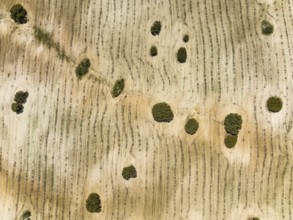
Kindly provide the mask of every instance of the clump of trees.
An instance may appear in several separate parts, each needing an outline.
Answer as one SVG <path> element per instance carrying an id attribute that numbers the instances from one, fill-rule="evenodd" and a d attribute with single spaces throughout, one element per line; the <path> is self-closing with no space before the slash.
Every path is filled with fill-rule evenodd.
<path id="1" fill-rule="evenodd" d="M 25 211 L 22 216 L 22 220 L 30 220 L 31 218 L 31 212 L 29 211 Z"/>
<path id="2" fill-rule="evenodd" d="M 156 46 L 152 46 L 150 50 L 150 55 L 153 56 L 157 56 L 158 52 L 157 51 L 157 47 Z"/>
<path id="3" fill-rule="evenodd" d="M 239 115 L 235 113 L 231 113 L 225 117 L 224 123 L 226 132 L 232 135 L 237 135 L 242 126 L 242 117 Z"/>
<path id="4" fill-rule="evenodd" d="M 79 64 L 76 68 L 76 71 L 75 71 L 78 78 L 81 79 L 82 77 L 88 73 L 90 65 L 91 65 L 90 60 L 88 58 L 84 58 Z"/>
<path id="5" fill-rule="evenodd" d="M 24 109 L 24 108 L 23 104 L 25 104 L 27 100 L 29 94 L 28 93 L 28 92 L 19 91 L 15 94 L 14 101 L 16 102 L 12 103 L 11 107 L 12 111 L 17 113 L 18 114 L 22 113 Z"/>
<path id="6" fill-rule="evenodd" d="M 178 62 L 183 63 L 185 63 L 187 58 L 187 55 L 186 48 L 183 47 L 179 48 L 179 49 L 177 53 L 177 58 Z"/>
<path id="7" fill-rule="evenodd" d="M 224 142 L 227 148 L 232 148 L 236 145 L 237 141 L 238 135 L 233 135 L 229 134 L 225 137 Z"/>
<path id="8" fill-rule="evenodd" d="M 86 201 L 86 209 L 91 213 L 96 213 L 94 212 L 98 213 L 101 212 L 101 201 L 100 196 L 96 193 L 91 193 L 88 197 Z"/>
<path id="9" fill-rule="evenodd" d="M 131 178 L 135 178 L 137 177 L 137 173 L 136 169 L 133 165 L 129 165 L 131 166 L 125 167 L 123 168 L 122 175 L 125 180 L 129 180 Z"/>
<path id="10" fill-rule="evenodd" d="M 10 15 L 13 20 L 17 23 L 19 24 L 23 24 L 27 23 L 27 12 L 24 7 L 20 4 L 16 4 L 15 6 L 14 4 L 10 10 Z"/>
<path id="11" fill-rule="evenodd" d="M 195 134 L 197 131 L 199 127 L 199 124 L 197 120 L 193 118 L 192 118 L 190 119 L 189 119 L 185 125 L 185 129 L 186 133 L 190 134 L 191 135 Z"/>
<path id="12" fill-rule="evenodd" d="M 124 89 L 125 84 L 125 80 L 123 78 L 118 80 L 117 80 L 114 85 L 112 91 L 112 96 L 113 98 L 117 97 L 121 94 Z"/>
<path id="13" fill-rule="evenodd" d="M 187 43 L 189 40 L 189 35 L 184 35 L 183 40 L 183 42 Z"/>
<path id="14" fill-rule="evenodd" d="M 164 102 L 162 102 L 155 104 L 152 108 L 152 113 L 153 117 L 156 122 L 169 122 L 173 120 L 174 116 L 171 108 L 168 104 Z"/>
<path id="15" fill-rule="evenodd" d="M 152 26 L 151 29 L 151 34 L 155 36 L 160 34 L 161 28 L 161 22 L 159 21 L 155 21 Z"/>
<path id="16" fill-rule="evenodd" d="M 274 30 L 274 26 L 268 21 L 267 20 L 263 20 L 261 24 L 262 32 L 262 34 L 267 35 L 268 35 L 272 34 Z"/>
<path id="17" fill-rule="evenodd" d="M 275 96 L 270 97 L 267 101 L 267 107 L 269 111 L 274 113 L 278 112 L 282 109 L 282 105 L 283 105 L 282 101 L 279 97 Z"/>

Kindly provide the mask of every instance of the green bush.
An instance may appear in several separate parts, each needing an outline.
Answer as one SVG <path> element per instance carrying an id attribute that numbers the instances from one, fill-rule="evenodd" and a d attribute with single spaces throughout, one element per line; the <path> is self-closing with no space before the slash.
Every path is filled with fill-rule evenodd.
<path id="1" fill-rule="evenodd" d="M 88 197 L 86 201 L 86 208 L 88 211 L 88 212 L 92 213 L 96 212 L 97 213 L 101 212 L 101 203 L 100 196 L 96 193 L 91 193 Z"/>
<path id="2" fill-rule="evenodd" d="M 20 103 L 13 103 L 11 106 L 12 111 L 17 113 L 18 114 L 22 113 L 24 108 L 22 104 Z"/>
<path id="3" fill-rule="evenodd" d="M 282 101 L 279 97 L 275 96 L 270 97 L 267 101 L 267 107 L 270 112 L 279 112 L 282 108 Z"/>
<path id="4" fill-rule="evenodd" d="M 152 35 L 156 36 L 157 34 L 158 36 L 161 30 L 161 22 L 159 21 L 155 21 L 152 26 L 151 29 L 151 31 Z"/>
<path id="5" fill-rule="evenodd" d="M 224 123 L 226 132 L 233 135 L 237 135 L 242 126 L 242 117 L 239 115 L 235 113 L 231 113 L 225 117 Z"/>
<path id="6" fill-rule="evenodd" d="M 189 119 L 185 125 L 185 129 L 186 133 L 187 133 L 191 135 L 195 134 L 199 127 L 199 124 L 196 119 L 192 118 L 190 119 Z"/>
<path id="7" fill-rule="evenodd" d="M 85 75 L 88 73 L 90 65 L 90 60 L 88 58 L 84 58 L 77 67 L 76 70 L 76 74 L 79 79 L 80 79 Z"/>
<path id="8" fill-rule="evenodd" d="M 261 24 L 262 32 L 262 34 L 267 35 L 268 35 L 272 34 L 274 30 L 274 26 L 268 21 L 267 20 L 263 20 Z"/>
<path id="9" fill-rule="evenodd" d="M 125 167 L 123 168 L 122 175 L 125 180 L 129 180 L 131 178 L 136 178 L 137 176 L 137 172 L 134 166 L 133 165 L 129 165 L 131 166 Z"/>
<path id="10" fill-rule="evenodd" d="M 152 114 L 155 121 L 160 122 L 169 122 L 173 120 L 174 116 L 171 108 L 167 103 L 163 102 L 155 104 L 152 108 Z"/>
<path id="11" fill-rule="evenodd" d="M 29 95 L 28 92 L 18 91 L 15 95 L 14 101 L 17 103 L 22 104 L 26 103 L 28 96 Z"/>
<path id="12" fill-rule="evenodd" d="M 152 46 L 150 50 L 150 55 L 153 56 L 157 56 L 158 52 L 157 53 L 157 48 L 158 47 Z"/>
<path id="13" fill-rule="evenodd" d="M 116 81 L 113 87 L 112 92 L 112 97 L 114 98 L 119 96 L 122 92 L 124 88 L 125 84 L 125 83 L 124 79 L 120 79 Z"/>
<path id="14" fill-rule="evenodd" d="M 13 6 L 12 7 L 10 10 L 11 15 L 10 15 L 11 17 L 16 23 L 21 24 L 27 23 L 27 12 L 21 4 L 17 4 Z"/>
<path id="15" fill-rule="evenodd" d="M 183 40 L 186 44 L 189 40 L 189 37 L 190 36 L 186 35 L 183 37 Z"/>
<path id="16" fill-rule="evenodd" d="M 232 148 L 236 145 L 237 141 L 237 137 L 239 136 L 235 135 L 230 135 L 230 134 L 226 136 L 224 142 L 227 148 Z"/>
<path id="17" fill-rule="evenodd" d="M 177 53 L 177 58 L 178 62 L 183 63 L 185 63 L 187 58 L 187 53 L 185 48 L 183 47 L 179 48 L 179 49 Z"/>
<path id="18" fill-rule="evenodd" d="M 254 218 L 251 219 L 253 220 L 259 220 L 259 218 L 258 217 L 254 217 Z"/>
<path id="19" fill-rule="evenodd" d="M 31 212 L 29 211 L 25 211 L 22 216 L 22 220 L 30 220 L 31 218 Z"/>

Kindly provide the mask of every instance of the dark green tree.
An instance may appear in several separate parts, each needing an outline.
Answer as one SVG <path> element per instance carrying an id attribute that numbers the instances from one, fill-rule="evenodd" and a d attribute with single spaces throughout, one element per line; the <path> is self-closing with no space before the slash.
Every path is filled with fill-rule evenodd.
<path id="1" fill-rule="evenodd" d="M 152 46 L 150 50 L 150 55 L 153 56 L 157 56 L 158 52 L 157 53 L 157 48 L 158 47 Z"/>
<path id="2" fill-rule="evenodd" d="M 125 167 L 123 168 L 122 175 L 125 180 L 129 180 L 131 178 L 135 178 L 137 177 L 137 173 L 136 169 L 133 165 L 129 165 L 131 166 Z"/>
<path id="3" fill-rule="evenodd" d="M 100 196 L 96 193 L 91 193 L 88 197 L 86 201 L 86 209 L 91 213 L 96 213 L 94 212 L 98 213 L 101 212 L 101 203 Z"/>
<path id="4" fill-rule="evenodd" d="M 179 49 L 177 53 L 177 58 L 178 62 L 183 63 L 185 63 L 187 58 L 187 55 L 186 48 L 183 47 L 179 48 Z"/>
<path id="5" fill-rule="evenodd" d="M 187 133 L 191 135 L 195 134 L 199 127 L 199 124 L 196 119 L 192 118 L 190 119 L 189 119 L 185 125 L 185 129 L 186 133 Z"/>
<path id="6" fill-rule="evenodd" d="M 183 40 L 186 44 L 189 40 L 189 36 L 188 35 L 184 35 Z"/>
<path id="7" fill-rule="evenodd" d="M 161 22 L 159 21 L 155 21 L 152 26 L 151 29 L 152 36 L 153 34 L 155 36 L 160 34 L 161 28 Z"/>
<path id="8" fill-rule="evenodd" d="M 274 30 L 274 26 L 268 21 L 267 20 L 263 20 L 261 24 L 262 32 L 262 34 L 267 35 L 268 35 L 272 34 Z"/>
<path id="9" fill-rule="evenodd" d="M 27 22 L 27 12 L 21 4 L 16 4 L 15 6 L 14 4 L 10 10 L 11 15 L 10 15 L 13 20 L 17 23 L 19 24 L 23 24 Z"/>
<path id="10" fill-rule="evenodd" d="M 275 96 L 270 97 L 267 101 L 267 107 L 269 111 L 274 113 L 278 112 L 282 109 L 282 105 L 283 105 L 282 101 L 279 97 Z"/>
<path id="11" fill-rule="evenodd" d="M 31 218 L 31 212 L 29 211 L 25 211 L 22 216 L 22 220 L 30 220 Z"/>
<path id="12" fill-rule="evenodd" d="M 22 113 L 24 108 L 22 104 L 20 103 L 13 103 L 11 106 L 12 111 L 17 113 L 18 114 Z"/>
<path id="13" fill-rule="evenodd" d="M 76 74 L 79 79 L 80 79 L 85 75 L 88 73 L 90 65 L 91 65 L 90 60 L 88 58 L 84 58 L 77 67 L 76 70 Z"/>
<path id="14" fill-rule="evenodd" d="M 238 134 L 240 129 L 241 129 L 242 123 L 242 117 L 239 115 L 235 113 L 231 113 L 225 117 L 224 123 L 226 132 L 233 135 L 237 135 Z"/>
<path id="15" fill-rule="evenodd" d="M 114 85 L 112 91 L 112 96 L 113 98 L 117 97 L 121 94 L 124 89 L 125 84 L 125 80 L 123 78 L 118 80 L 117 80 Z"/>
<path id="16" fill-rule="evenodd" d="M 238 136 L 236 135 L 230 135 L 230 134 L 226 136 L 224 140 L 225 146 L 228 148 L 232 148 L 236 145 Z"/>
<path id="17" fill-rule="evenodd" d="M 28 92 L 18 91 L 15 95 L 14 101 L 17 103 L 22 104 L 26 103 L 27 99 L 29 95 L 29 94 Z"/>
<path id="18" fill-rule="evenodd" d="M 152 108 L 152 114 L 155 121 L 160 122 L 168 122 L 172 121 L 174 117 L 171 107 L 167 103 L 163 102 L 155 104 Z"/>

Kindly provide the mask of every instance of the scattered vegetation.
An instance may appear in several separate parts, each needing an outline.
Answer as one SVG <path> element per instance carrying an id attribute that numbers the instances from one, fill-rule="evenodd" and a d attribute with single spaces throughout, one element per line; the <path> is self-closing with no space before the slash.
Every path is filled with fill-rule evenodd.
<path id="1" fill-rule="evenodd" d="M 227 148 L 232 148 L 236 145 L 237 141 L 238 135 L 234 135 L 228 134 L 225 138 L 224 142 Z"/>
<path id="2" fill-rule="evenodd" d="M 275 96 L 270 97 L 267 101 L 267 107 L 270 112 L 275 112 L 273 113 L 279 112 L 282 108 L 282 101 L 279 97 Z"/>
<path id="3" fill-rule="evenodd" d="M 155 104 L 152 108 L 152 114 L 155 121 L 160 122 L 169 122 L 173 120 L 174 116 L 171 108 L 167 103 L 163 102 Z"/>
<path id="4" fill-rule="evenodd" d="M 240 129 L 241 129 L 242 123 L 242 117 L 239 115 L 235 113 L 231 113 L 225 117 L 224 123 L 226 132 L 233 135 L 237 135 L 238 134 Z"/>
<path id="5" fill-rule="evenodd" d="M 53 35 L 48 32 L 38 27 L 34 26 L 34 35 L 35 39 L 49 48 L 49 49 L 54 48 L 58 54 L 59 58 L 63 60 L 65 59 L 68 61 L 69 61 L 69 57 L 66 55 L 65 51 L 61 49 L 59 43 L 56 43 L 53 39 Z"/>
<path id="6" fill-rule="evenodd" d="M 90 62 L 91 61 L 87 58 L 84 58 L 79 64 L 76 69 L 76 74 L 79 79 L 80 79 L 85 75 L 88 73 L 90 65 L 91 65 Z"/>
<path id="7" fill-rule="evenodd" d="M 17 4 L 13 6 L 12 7 L 10 10 L 11 15 L 10 15 L 13 20 L 17 23 L 19 24 L 23 24 L 27 23 L 27 12 L 21 4 Z"/>
<path id="8" fill-rule="evenodd" d="M 96 213 L 94 212 L 98 213 L 101 212 L 101 203 L 100 196 L 96 193 L 91 193 L 88 197 L 86 201 L 86 209 L 91 213 Z"/>
<path id="9" fill-rule="evenodd" d="M 183 40 L 186 44 L 189 40 L 189 35 L 184 35 Z"/>
<path id="10" fill-rule="evenodd" d="M 187 133 L 191 135 L 195 134 L 199 127 L 199 124 L 196 119 L 192 118 L 190 119 L 189 119 L 185 125 L 185 129 L 186 133 Z"/>
<path id="11" fill-rule="evenodd" d="M 274 30 L 274 26 L 268 21 L 267 20 L 263 20 L 261 24 L 262 32 L 262 34 L 267 35 L 268 35 L 272 34 Z"/>
<path id="12" fill-rule="evenodd" d="M 129 165 L 131 166 L 125 167 L 123 168 L 122 175 L 125 180 L 129 180 L 131 178 L 136 178 L 137 176 L 137 172 L 134 166 L 133 165 Z"/>
<path id="13" fill-rule="evenodd" d="M 28 92 L 18 91 L 15 95 L 14 101 L 17 103 L 22 104 L 26 103 L 28 96 L 29 95 Z"/>
<path id="14" fill-rule="evenodd" d="M 150 55 L 153 56 L 157 56 L 158 52 L 157 53 L 157 48 L 158 47 L 152 46 L 150 50 Z"/>
<path id="15" fill-rule="evenodd" d="M 29 211 L 25 211 L 22 216 L 22 220 L 30 220 L 31 218 L 31 212 Z"/>
<path id="16" fill-rule="evenodd" d="M 125 84 L 125 80 L 124 79 L 120 79 L 116 81 L 112 90 L 112 97 L 114 98 L 119 96 L 122 92 L 124 88 Z"/>
<path id="17" fill-rule="evenodd" d="M 152 35 L 156 36 L 157 34 L 158 36 L 161 30 L 161 22 L 159 21 L 155 21 L 152 26 L 151 29 L 151 31 Z"/>
<path id="18" fill-rule="evenodd" d="M 28 96 L 29 95 L 28 92 L 18 91 L 15 95 L 14 99 L 15 103 L 12 103 L 11 107 L 12 111 L 17 113 L 18 114 L 22 113 L 24 109 L 24 108 L 23 104 L 26 103 Z"/>
<path id="19" fill-rule="evenodd" d="M 183 63 L 185 63 L 187 58 L 187 55 L 186 48 L 182 47 L 178 50 L 177 54 L 177 58 L 178 62 Z"/>

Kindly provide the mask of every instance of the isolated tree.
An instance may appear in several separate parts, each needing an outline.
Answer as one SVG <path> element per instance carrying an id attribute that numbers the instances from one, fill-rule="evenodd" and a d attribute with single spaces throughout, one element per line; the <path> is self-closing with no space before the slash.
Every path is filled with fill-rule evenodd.
<path id="1" fill-rule="evenodd" d="M 18 114 L 22 113 L 24 108 L 22 104 L 18 103 L 13 103 L 11 106 L 12 111 L 17 113 Z"/>
<path id="2" fill-rule="evenodd" d="M 22 220 L 30 220 L 31 218 L 31 212 L 29 211 L 25 211 L 22 216 Z"/>
<path id="3" fill-rule="evenodd" d="M 282 105 L 283 105 L 282 101 L 279 97 L 275 96 L 270 97 L 267 101 L 267 107 L 269 111 L 274 113 L 278 112 L 282 109 Z"/>
<path id="4" fill-rule="evenodd" d="M 155 21 L 152 26 L 151 29 L 152 36 L 153 34 L 155 36 L 160 34 L 161 28 L 161 22 L 159 21 Z"/>
<path id="5" fill-rule="evenodd" d="M 237 135 L 233 135 L 229 134 L 225 137 L 224 142 L 226 147 L 228 148 L 232 148 L 236 145 L 238 136 Z"/>
<path id="6" fill-rule="evenodd" d="M 183 63 L 185 63 L 187 58 L 187 55 L 186 48 L 183 47 L 179 48 L 179 49 L 177 53 L 177 58 L 178 62 Z"/>
<path id="7" fill-rule="evenodd" d="M 185 129 L 186 133 L 187 133 L 191 135 L 195 134 L 199 127 L 199 124 L 196 119 L 192 118 L 190 119 L 189 119 L 185 125 Z"/>
<path id="8" fill-rule="evenodd" d="M 184 35 L 183 40 L 186 44 L 189 40 L 189 36 L 188 35 Z"/>
<path id="9" fill-rule="evenodd" d="M 86 201 L 86 209 L 91 213 L 96 213 L 94 212 L 98 213 L 101 212 L 101 203 L 100 196 L 96 193 L 91 193 L 88 197 Z"/>
<path id="10" fill-rule="evenodd" d="M 152 114 L 155 121 L 160 122 L 168 122 L 172 121 L 174 117 L 171 107 L 167 103 L 163 102 L 155 104 L 152 108 Z"/>
<path id="11" fill-rule="evenodd" d="M 267 35 L 268 35 L 272 34 L 274 30 L 274 26 L 268 21 L 267 20 L 263 20 L 261 24 L 262 34 Z"/>
<path id="12" fill-rule="evenodd" d="M 90 60 L 88 58 L 84 58 L 79 64 L 76 69 L 76 74 L 78 78 L 81 78 L 88 73 L 90 65 L 91 65 Z"/>
<path id="13" fill-rule="evenodd" d="M 114 85 L 112 91 L 112 96 L 113 98 L 117 97 L 121 94 L 124 89 L 125 83 L 125 82 L 123 78 L 118 80 L 117 80 Z"/>
<path id="14" fill-rule="evenodd" d="M 12 7 L 10 10 L 11 15 L 10 15 L 13 20 L 17 23 L 19 24 L 23 24 L 27 22 L 27 12 L 21 4 L 17 4 L 13 6 Z"/>
<path id="15" fill-rule="evenodd" d="M 129 180 L 131 178 L 135 178 L 137 177 L 137 173 L 136 168 L 132 165 L 131 165 L 127 167 L 124 167 L 122 171 L 122 175 L 125 180 Z"/>
<path id="16" fill-rule="evenodd" d="M 18 91 L 15 95 L 14 101 L 17 103 L 22 104 L 26 103 L 27 99 L 29 95 L 29 94 L 28 92 Z"/>
<path id="17" fill-rule="evenodd" d="M 158 52 L 157 53 L 157 48 L 158 47 L 152 46 L 150 50 L 150 55 L 153 56 L 157 56 Z"/>
<path id="18" fill-rule="evenodd" d="M 226 132 L 233 135 L 237 135 L 238 134 L 240 129 L 241 129 L 242 123 L 242 117 L 239 115 L 235 113 L 231 113 L 225 117 L 224 123 Z"/>

